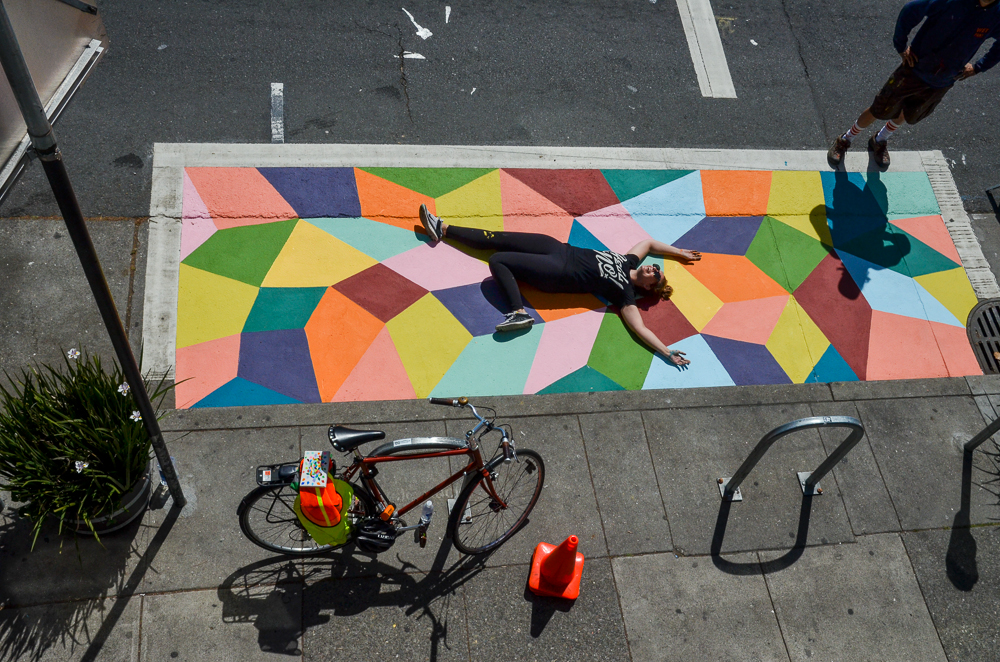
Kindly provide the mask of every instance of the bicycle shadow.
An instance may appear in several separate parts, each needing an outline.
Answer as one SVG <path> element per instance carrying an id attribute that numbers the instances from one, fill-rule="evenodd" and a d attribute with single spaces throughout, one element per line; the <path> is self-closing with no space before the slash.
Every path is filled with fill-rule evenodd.
<path id="1" fill-rule="evenodd" d="M 732 502 L 727 500 L 722 501 L 717 518 L 710 549 L 712 561 L 716 568 L 725 573 L 740 576 L 774 573 L 790 567 L 802 556 L 807 542 L 813 495 L 804 495 L 801 504 L 797 532 L 792 548 L 778 558 L 764 562 L 739 563 L 727 560 L 721 556 L 722 545 L 726 530 Z"/>
<path id="2" fill-rule="evenodd" d="M 445 568 L 452 543 L 446 539 L 437 554 L 430 570 L 424 573 L 416 572 L 416 566 L 397 557 L 398 566 L 379 561 L 378 556 L 361 552 L 353 543 L 326 557 L 295 559 L 282 556 L 263 560 L 238 569 L 224 580 L 217 591 L 223 610 L 223 621 L 229 623 L 252 623 L 258 631 L 258 645 L 262 651 L 290 655 L 302 655 L 297 644 L 310 628 L 330 623 L 333 617 L 357 616 L 371 609 L 394 607 L 401 609 L 406 616 L 429 621 L 429 660 L 437 660 L 443 648 L 450 648 L 448 613 L 459 588 L 481 572 L 489 555 L 478 557 L 463 557 Z M 296 609 L 295 592 L 300 592 L 301 612 Z M 465 628 L 464 621 L 455 627 Z"/>

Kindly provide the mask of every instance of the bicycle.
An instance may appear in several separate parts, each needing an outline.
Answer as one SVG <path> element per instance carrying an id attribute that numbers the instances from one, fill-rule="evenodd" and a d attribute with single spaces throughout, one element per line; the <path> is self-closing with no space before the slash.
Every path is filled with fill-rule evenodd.
<path id="1" fill-rule="evenodd" d="M 334 450 L 352 456 L 351 462 L 337 475 L 334 461 L 330 461 L 329 474 L 348 483 L 354 492 L 350 503 L 344 510 L 350 532 L 346 542 L 339 544 L 321 544 L 315 541 L 294 511 L 300 463 L 296 461 L 257 467 L 257 487 L 243 498 L 237 510 L 241 531 L 254 543 L 270 551 L 293 556 L 321 555 L 349 544 L 363 534 L 358 544 L 368 552 L 386 551 L 403 532 L 414 531 L 422 548 L 426 542 L 426 531 L 432 515 L 426 509 L 418 524 L 408 526 L 402 517 L 434 495 L 460 479 L 465 480 L 449 511 L 448 530 L 457 549 L 469 555 L 491 552 L 512 537 L 526 521 L 543 488 L 545 471 L 543 459 L 534 450 L 516 449 L 509 424 L 496 424 L 496 410 L 480 405 L 493 414 L 484 418 L 465 397 L 456 399 L 428 398 L 430 404 L 467 408 L 478 422 L 462 439 L 455 437 L 424 437 L 400 439 L 381 445 L 365 456 L 358 448 L 366 443 L 385 439 L 385 433 L 378 430 L 358 430 L 334 425 L 329 428 L 328 437 Z M 467 465 L 413 501 L 398 509 L 375 480 L 381 463 L 460 456 L 469 457 Z M 482 439 L 492 432 L 500 433 L 500 442 L 488 461 L 483 461 Z"/>

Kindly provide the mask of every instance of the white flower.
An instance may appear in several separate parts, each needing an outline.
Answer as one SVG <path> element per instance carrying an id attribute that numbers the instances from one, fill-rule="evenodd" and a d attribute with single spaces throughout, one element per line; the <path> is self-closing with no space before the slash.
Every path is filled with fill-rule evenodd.
<path id="1" fill-rule="evenodd" d="M 130 388 L 128 382 L 124 382 L 118 386 L 118 392 L 123 395 L 128 395 Z"/>
<path id="2" fill-rule="evenodd" d="M 141 421 L 142 417 L 139 411 L 137 410 L 132 412 L 130 419 L 136 422 Z"/>
<path id="3" fill-rule="evenodd" d="M 75 348 L 71 348 L 67 353 L 68 358 L 76 360 L 80 355 L 80 351 Z"/>
<path id="4" fill-rule="evenodd" d="M 89 467 L 89 463 L 87 462 L 77 460 L 75 463 L 75 469 L 78 474 L 81 473 L 85 469 Z"/>

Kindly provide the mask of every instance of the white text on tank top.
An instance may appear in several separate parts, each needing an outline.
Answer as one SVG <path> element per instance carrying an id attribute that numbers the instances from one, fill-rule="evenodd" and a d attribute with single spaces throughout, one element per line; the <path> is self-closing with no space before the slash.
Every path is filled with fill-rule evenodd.
<path id="1" fill-rule="evenodd" d="M 623 267 L 628 261 L 626 257 L 610 251 L 604 251 L 602 252 L 595 252 L 599 272 L 601 276 L 615 284 L 619 289 L 624 290 L 624 287 L 628 280 Z"/>

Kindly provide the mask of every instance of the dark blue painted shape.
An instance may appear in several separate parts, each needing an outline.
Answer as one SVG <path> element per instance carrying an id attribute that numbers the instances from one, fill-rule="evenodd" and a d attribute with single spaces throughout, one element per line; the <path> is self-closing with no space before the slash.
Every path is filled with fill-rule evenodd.
<path id="1" fill-rule="evenodd" d="M 793 383 L 764 345 L 756 344 L 702 334 L 704 339 L 730 376 L 736 385 L 787 384 Z"/>
<path id="2" fill-rule="evenodd" d="M 301 218 L 361 217 L 361 208 L 353 168 L 258 168 L 258 170 L 292 207 Z"/>
<path id="3" fill-rule="evenodd" d="M 317 403 L 321 401 L 309 350 L 308 341 L 304 329 L 289 329 L 246 333 L 241 334 L 240 354 L 238 376 L 304 403 Z"/>
<path id="4" fill-rule="evenodd" d="M 672 244 L 677 248 L 732 255 L 744 255 L 754 239 L 764 217 L 706 217 Z"/>

